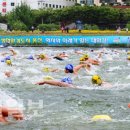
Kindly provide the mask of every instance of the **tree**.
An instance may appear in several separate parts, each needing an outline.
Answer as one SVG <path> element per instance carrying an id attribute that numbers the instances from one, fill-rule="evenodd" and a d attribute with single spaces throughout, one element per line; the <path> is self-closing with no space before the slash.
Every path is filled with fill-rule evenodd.
<path id="1" fill-rule="evenodd" d="M 30 8 L 30 7 L 23 3 L 21 3 L 21 6 L 17 6 L 12 12 L 8 14 L 8 21 L 10 25 L 14 25 L 12 24 L 16 21 L 21 21 L 21 23 L 25 24 L 27 27 L 28 30 L 34 23 L 34 15 Z"/>

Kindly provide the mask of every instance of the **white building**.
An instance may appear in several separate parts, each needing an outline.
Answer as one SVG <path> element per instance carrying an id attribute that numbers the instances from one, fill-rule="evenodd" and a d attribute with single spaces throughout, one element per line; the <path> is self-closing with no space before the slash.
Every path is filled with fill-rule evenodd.
<path id="1" fill-rule="evenodd" d="M 122 0 L 0 0 L 0 13 L 4 14 L 3 15 L 7 13 L 8 12 L 12 11 L 16 6 L 21 5 L 21 3 L 25 3 L 29 6 L 30 6 L 31 9 L 38 9 L 43 8 L 41 9 L 52 8 L 56 9 L 63 8 L 68 6 L 72 6 L 76 4 L 74 3 L 78 3 L 84 5 L 84 4 L 91 5 L 96 4 L 94 5 L 100 6 L 102 1 L 107 2 L 111 2 L 113 1 L 118 2 L 122 2 Z"/>
<path id="2" fill-rule="evenodd" d="M 17 6 L 22 4 L 20 3 L 26 3 L 29 7 L 30 5 L 31 9 L 47 8 L 55 8 L 53 9 L 63 8 L 68 6 L 72 6 L 76 4 L 75 3 L 78 1 L 76 0 L 0 0 L 0 13 L 4 14 L 3 15 L 7 13 L 8 12 L 9 12 Z"/>
<path id="3" fill-rule="evenodd" d="M 112 3 L 117 2 L 122 3 L 124 1 L 122 0 L 77 0 L 77 4 L 78 3 L 82 5 L 86 4 L 89 5 L 95 5 L 99 6 L 103 3 L 102 2 L 108 3 Z"/>
<path id="4" fill-rule="evenodd" d="M 63 8 L 68 6 L 72 6 L 75 5 L 76 1 L 77 0 L 33 0 L 33 3 L 32 0 L 26 0 L 26 4 L 27 2 L 28 6 L 29 4 L 32 9 L 47 8 L 55 8 L 53 9 Z"/>

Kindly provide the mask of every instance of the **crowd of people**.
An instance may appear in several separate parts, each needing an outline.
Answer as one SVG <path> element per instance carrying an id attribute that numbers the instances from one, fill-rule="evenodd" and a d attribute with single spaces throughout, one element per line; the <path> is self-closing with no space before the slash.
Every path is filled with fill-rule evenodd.
<path id="1" fill-rule="evenodd" d="M 86 52 L 79 49 L 74 49 L 73 52 L 69 53 L 66 51 L 61 52 L 57 54 L 51 55 L 45 54 L 44 52 L 42 53 L 40 52 L 39 54 L 31 55 L 31 53 L 28 57 L 24 57 L 24 59 L 38 61 L 43 61 L 40 63 L 44 64 L 44 62 L 47 63 L 47 62 L 52 60 L 56 60 L 61 62 L 71 58 L 72 55 L 76 55 L 74 56 L 79 57 L 79 59 L 76 65 L 72 63 L 70 63 L 64 64 L 64 68 L 60 69 L 57 67 L 58 68 L 53 68 L 53 66 L 49 68 L 50 67 L 44 67 L 42 71 L 47 72 L 51 72 L 55 74 L 56 73 L 61 71 L 63 72 L 65 76 L 64 79 L 62 76 L 60 80 L 57 80 L 50 76 L 47 76 L 43 79 L 34 83 L 36 85 L 45 85 L 45 84 L 58 87 L 78 88 L 79 88 L 74 82 L 74 80 L 68 75 L 75 76 L 80 76 L 79 72 L 83 70 L 86 74 L 87 75 L 91 76 L 90 81 L 94 86 L 99 87 L 112 87 L 111 83 L 106 82 L 96 71 L 97 69 L 101 69 L 100 68 L 104 62 L 103 60 L 103 56 L 107 53 L 108 53 L 105 48 L 103 48 L 99 50 L 92 50 L 92 49 Z M 7 123 L 9 123 L 8 122 L 7 118 L 10 116 L 17 120 L 22 120 L 25 118 L 24 117 L 21 111 L 16 109 L 12 109 L 7 107 L 0 107 L 0 108 L 1 113 L 0 122 Z M 6 52 L 1 52 L 1 62 L 3 62 L 8 69 L 8 66 L 12 67 L 14 65 L 11 59 L 13 58 L 17 59 L 18 55 L 17 51 L 13 48 L 9 48 Z M 12 77 L 14 75 L 13 70 L 11 71 L 7 69 L 4 73 L 5 77 L 8 78 Z M 118 55 L 120 52 L 116 50 L 111 51 L 111 53 Z M 130 59 L 128 58 L 127 58 L 128 60 Z"/>

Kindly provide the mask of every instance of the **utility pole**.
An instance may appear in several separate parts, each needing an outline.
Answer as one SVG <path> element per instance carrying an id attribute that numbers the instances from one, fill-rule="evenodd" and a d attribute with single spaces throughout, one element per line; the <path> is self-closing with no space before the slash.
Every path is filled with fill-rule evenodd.
<path id="1" fill-rule="evenodd" d="M 44 4 L 45 0 L 39 0 L 38 3 L 39 4 L 41 9 L 43 9 L 44 5 L 43 7 L 43 2 Z M 43 23 L 43 16 L 42 18 L 42 25 Z"/>

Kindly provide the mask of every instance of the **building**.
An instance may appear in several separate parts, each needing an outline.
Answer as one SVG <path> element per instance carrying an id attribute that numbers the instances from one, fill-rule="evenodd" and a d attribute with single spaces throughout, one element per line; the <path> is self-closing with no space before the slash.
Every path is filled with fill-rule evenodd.
<path id="1" fill-rule="evenodd" d="M 77 4 L 78 3 L 82 5 L 86 4 L 87 5 L 95 5 L 99 6 L 103 3 L 116 3 L 117 2 L 121 3 L 125 0 L 77 0 Z"/>
<path id="2" fill-rule="evenodd" d="M 120 3 L 126 0 L 0 0 L 0 13 L 2 13 L 2 15 L 6 14 L 6 13 L 11 11 L 17 6 L 22 4 L 20 3 L 25 3 L 29 6 L 30 6 L 31 9 L 44 9 L 49 8 L 58 9 L 66 7 L 76 5 L 74 4 L 78 3 L 82 5 L 95 5 L 100 6 L 103 2 L 107 3 L 120 2 Z"/>
<path id="3" fill-rule="evenodd" d="M 0 3 L 0 12 L 2 15 L 6 14 L 6 13 L 11 11 L 17 6 L 21 4 L 22 0 L 1 0 Z"/>
<path id="4" fill-rule="evenodd" d="M 0 0 L 0 13 L 4 14 L 3 15 L 7 13 L 8 12 L 12 11 L 16 6 L 21 5 L 21 3 L 25 3 L 31 7 L 31 9 L 38 9 L 43 8 L 41 9 L 48 8 L 52 8 L 56 9 L 63 8 L 68 6 L 72 6 L 76 4 L 75 3 L 78 1 L 76 0 Z"/>
<path id="5" fill-rule="evenodd" d="M 77 0 L 33 0 L 36 2 L 34 3 L 36 4 L 34 5 L 31 4 L 30 5 L 32 8 L 33 9 L 42 8 L 51 8 L 56 9 L 63 8 L 68 6 L 72 6 L 75 5 L 75 4 Z M 37 7 L 37 8 L 36 7 L 36 6 L 34 6 L 37 5 Z M 30 1 L 32 0 L 27 0 Z M 28 4 L 30 3 L 29 1 Z"/>

